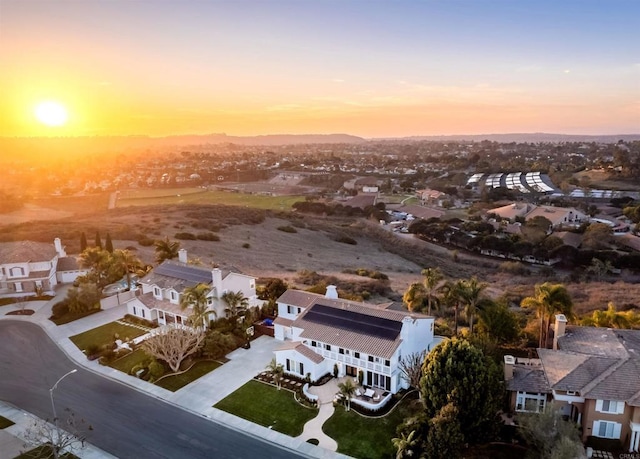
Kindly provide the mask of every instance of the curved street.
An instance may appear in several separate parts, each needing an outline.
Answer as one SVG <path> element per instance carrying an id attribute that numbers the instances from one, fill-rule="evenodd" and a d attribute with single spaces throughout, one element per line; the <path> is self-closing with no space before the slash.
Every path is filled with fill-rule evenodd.
<path id="1" fill-rule="evenodd" d="M 56 410 L 60 419 L 64 419 L 66 409 L 73 410 L 77 419 L 82 419 L 93 428 L 86 439 L 98 447 L 122 459 L 131 458 L 287 458 L 302 457 L 294 452 L 226 427 L 149 396 L 118 382 L 102 377 L 75 365 L 58 347 L 38 325 L 22 321 L 2 320 L 0 326 L 2 345 L 0 352 L 0 398 L 43 419 L 52 419 L 49 390 L 63 374 L 77 367 L 78 372 L 64 379 L 54 391 Z"/>

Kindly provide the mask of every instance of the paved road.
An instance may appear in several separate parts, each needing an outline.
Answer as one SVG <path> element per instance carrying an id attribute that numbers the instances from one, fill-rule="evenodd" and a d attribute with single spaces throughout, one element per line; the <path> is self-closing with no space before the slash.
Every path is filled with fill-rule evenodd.
<path id="1" fill-rule="evenodd" d="M 124 385 L 79 368 L 77 373 L 65 378 L 54 392 L 56 408 L 60 419 L 64 414 L 67 407 L 93 427 L 87 441 L 122 459 L 175 458 L 298 458 L 296 453 L 222 426 L 139 392 Z M 61 376 L 75 367 L 50 339 L 40 327 L 30 323 L 15 321 L 0 321 L 0 398 L 42 418 L 52 418 L 49 389 Z"/>

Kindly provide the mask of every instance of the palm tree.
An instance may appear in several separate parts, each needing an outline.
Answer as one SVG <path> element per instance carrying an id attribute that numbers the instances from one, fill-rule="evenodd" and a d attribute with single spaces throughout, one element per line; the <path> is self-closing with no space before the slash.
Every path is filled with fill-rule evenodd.
<path id="1" fill-rule="evenodd" d="M 127 283 L 127 289 L 131 290 L 131 273 L 137 271 L 142 264 L 140 260 L 130 252 L 127 250 L 115 250 L 112 257 L 116 265 L 119 265 L 124 272 L 126 277 Z"/>
<path id="2" fill-rule="evenodd" d="M 403 302 L 407 305 L 407 309 L 412 312 L 421 310 L 423 305 L 426 293 L 424 285 L 420 283 L 412 283 L 403 296 Z"/>
<path id="3" fill-rule="evenodd" d="M 236 321 L 238 317 L 242 316 L 246 314 L 249 303 L 248 299 L 244 295 L 242 291 L 235 292 L 227 292 L 222 295 L 221 298 L 227 305 L 225 309 L 225 313 L 230 321 Z"/>
<path id="4" fill-rule="evenodd" d="M 540 320 L 540 332 L 539 347 L 546 348 L 548 343 L 548 330 L 550 325 L 551 317 L 556 313 L 561 313 L 569 318 L 573 318 L 572 303 L 570 295 L 564 285 L 546 282 L 542 284 L 536 284 L 533 297 L 527 297 L 522 300 L 521 306 L 526 308 L 535 309 L 537 315 Z"/>
<path id="5" fill-rule="evenodd" d="M 427 268 L 422 270 L 421 274 L 424 276 L 424 281 L 425 294 L 427 301 L 428 310 L 426 314 L 431 315 L 432 307 L 437 298 L 436 294 L 438 289 L 441 287 L 440 283 L 443 279 L 443 275 L 439 268 Z"/>
<path id="6" fill-rule="evenodd" d="M 282 364 L 278 364 L 275 358 L 272 359 L 266 368 L 271 375 L 275 384 L 276 384 L 278 391 L 281 387 L 280 383 L 282 378 L 284 374 L 284 369 Z"/>
<path id="7" fill-rule="evenodd" d="M 155 241 L 154 245 L 156 257 L 156 262 L 159 264 L 168 259 L 173 259 L 178 257 L 178 253 L 180 248 L 180 243 L 177 241 L 170 241 L 168 236 L 163 240 L 159 240 Z"/>
<path id="8" fill-rule="evenodd" d="M 344 398 L 346 402 L 346 411 L 350 411 L 350 402 L 356 390 L 356 386 L 353 383 L 351 378 L 347 378 L 345 382 L 337 384 L 340 391 L 340 393 Z"/>
<path id="9" fill-rule="evenodd" d="M 582 320 L 582 325 L 600 327 L 624 329 L 632 328 L 632 323 L 626 313 L 617 311 L 614 303 L 609 301 L 607 311 L 594 311 L 591 317 L 588 317 Z"/>
<path id="10" fill-rule="evenodd" d="M 191 313 L 189 317 L 190 321 L 196 326 L 196 329 L 205 328 L 211 313 L 215 316 L 215 311 L 208 308 L 208 295 L 212 289 L 206 284 L 201 283 L 194 286 L 185 288 L 180 299 L 180 305 L 183 310 L 189 307 L 191 308 Z"/>
<path id="11" fill-rule="evenodd" d="M 481 298 L 480 297 L 483 291 L 487 288 L 488 284 L 479 282 L 476 277 L 472 277 L 471 279 L 464 281 L 463 295 L 466 306 L 465 307 L 465 314 L 466 314 L 470 329 L 469 328 L 470 333 L 473 333 L 474 317 L 477 311 L 477 305 Z"/>
<path id="12" fill-rule="evenodd" d="M 109 265 L 109 253 L 97 247 L 89 248 L 80 254 L 80 260 L 79 264 L 83 268 L 89 269 L 95 278 L 97 284 L 102 288 Z"/>
<path id="13" fill-rule="evenodd" d="M 459 279 L 453 282 L 448 282 L 443 286 L 444 296 L 444 301 L 453 306 L 454 310 L 454 336 L 457 336 L 458 332 L 458 319 L 460 303 L 465 301 L 465 294 L 466 288 L 464 280 Z"/>
<path id="14" fill-rule="evenodd" d="M 399 438 L 393 438 L 392 441 L 393 446 L 396 448 L 396 459 L 403 459 L 406 457 L 411 457 L 414 453 L 413 448 L 417 445 L 417 440 L 415 437 L 416 432 L 417 431 L 413 430 L 407 435 L 402 431 Z"/>

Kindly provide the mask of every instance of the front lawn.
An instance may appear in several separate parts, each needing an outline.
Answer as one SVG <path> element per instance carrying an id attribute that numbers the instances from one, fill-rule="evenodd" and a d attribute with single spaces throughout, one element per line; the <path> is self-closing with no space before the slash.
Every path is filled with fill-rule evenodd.
<path id="1" fill-rule="evenodd" d="M 124 356 L 113 361 L 108 365 L 111 367 L 127 374 L 130 374 L 130 370 L 135 366 L 150 358 L 142 349 L 136 349 L 135 351 L 131 352 Z"/>
<path id="2" fill-rule="evenodd" d="M 0 416 L 0 429 L 4 429 L 12 425 L 14 425 L 14 422 L 2 416 Z"/>
<path id="3" fill-rule="evenodd" d="M 176 375 L 167 376 L 157 381 L 155 384 L 168 390 L 174 392 L 199 378 L 204 375 L 218 368 L 221 364 L 214 361 L 197 361 L 190 369 L 183 373 Z"/>
<path id="4" fill-rule="evenodd" d="M 272 429 L 290 436 L 295 437 L 301 434 L 305 423 L 317 415 L 317 409 L 306 408 L 296 402 L 292 392 L 283 389 L 279 391 L 274 387 L 258 381 L 252 380 L 216 404 L 214 407 L 255 423 Z"/>
<path id="5" fill-rule="evenodd" d="M 124 341 L 143 335 L 147 331 L 135 327 L 115 322 L 112 322 L 71 337 L 70 340 L 81 350 L 87 349 L 91 346 L 102 346 L 112 344 L 117 339 Z M 118 338 L 115 337 L 117 333 Z"/>
<path id="6" fill-rule="evenodd" d="M 387 415 L 381 418 L 370 418 L 361 416 L 353 411 L 347 412 L 342 406 L 337 407 L 335 413 L 325 423 L 322 428 L 324 432 L 338 443 L 338 452 L 354 457 L 371 459 L 395 457 L 395 450 L 392 444 L 391 439 L 396 437 L 396 428 L 408 417 L 412 416 L 412 407 L 416 399 L 410 396 L 406 398 Z"/>

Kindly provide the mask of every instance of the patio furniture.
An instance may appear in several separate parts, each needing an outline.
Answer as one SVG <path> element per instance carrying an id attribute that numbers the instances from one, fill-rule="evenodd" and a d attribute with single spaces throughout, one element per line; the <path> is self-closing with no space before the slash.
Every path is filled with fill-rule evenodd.
<path id="1" fill-rule="evenodd" d="M 355 394 L 356 396 L 361 397 L 363 395 L 361 391 L 359 390 L 361 389 L 356 389 Z"/>
<path id="2" fill-rule="evenodd" d="M 366 389 L 364 393 L 365 396 L 369 398 L 371 398 L 375 395 L 375 391 L 372 389 Z"/>
<path id="3" fill-rule="evenodd" d="M 373 401 L 380 401 L 381 398 L 379 394 L 377 394 L 373 397 Z"/>

